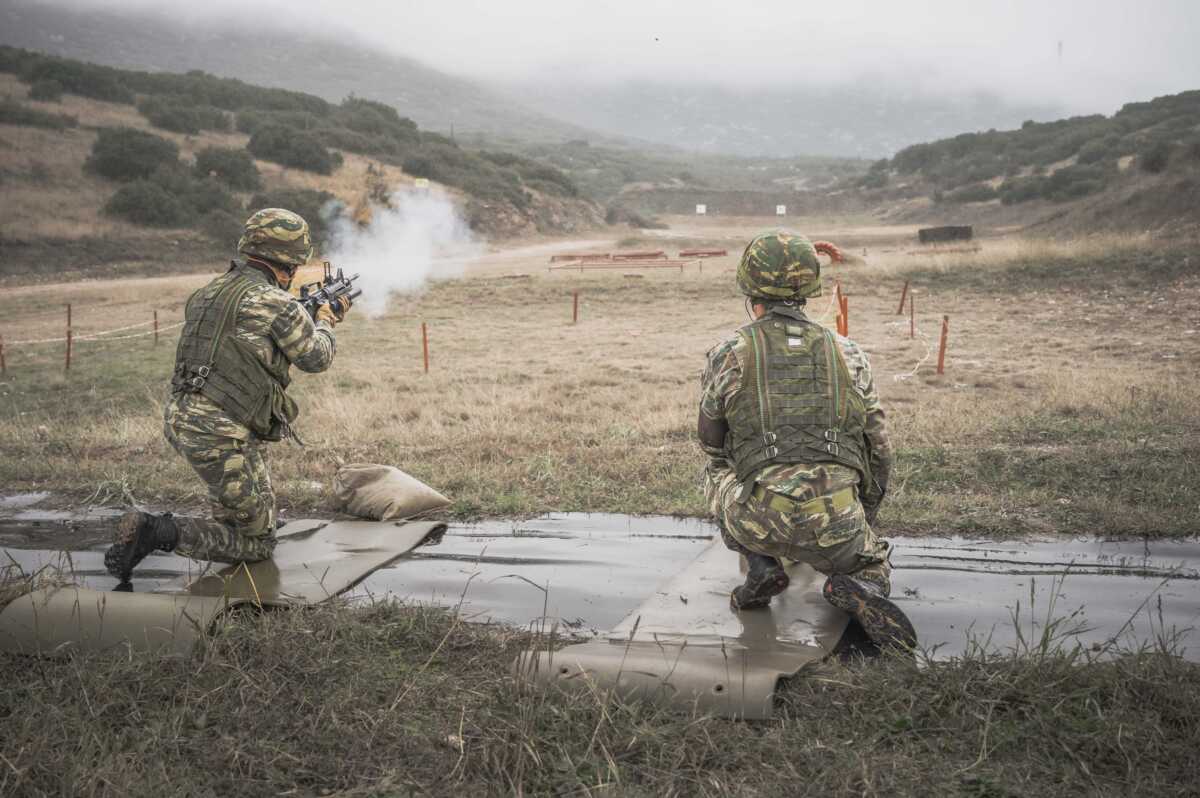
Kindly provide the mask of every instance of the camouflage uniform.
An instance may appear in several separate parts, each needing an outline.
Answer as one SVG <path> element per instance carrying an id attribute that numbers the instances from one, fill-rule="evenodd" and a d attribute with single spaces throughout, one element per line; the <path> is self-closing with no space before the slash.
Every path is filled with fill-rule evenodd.
<path id="1" fill-rule="evenodd" d="M 213 505 L 213 519 L 176 518 L 180 538 L 176 549 L 187 556 L 222 562 L 257 561 L 270 557 L 275 545 L 275 499 L 267 467 L 264 437 L 236 419 L 202 393 L 174 392 L 164 411 L 164 436 L 207 485 Z M 279 288 L 267 270 L 249 262 L 231 267 L 255 282 L 239 303 L 232 335 L 265 364 L 280 353 L 287 363 L 307 372 L 321 372 L 330 367 L 335 353 L 335 339 L 329 324 L 313 321 L 291 294 Z"/>
<path id="2" fill-rule="evenodd" d="M 862 397 L 866 410 L 866 428 L 872 485 L 864 488 L 859 471 L 837 463 L 767 465 L 750 478 L 755 484 L 750 490 L 738 480 L 728 450 L 700 443 L 709 459 L 704 478 L 705 496 L 731 548 L 809 564 L 824 574 L 853 574 L 889 590 L 888 544 L 876 536 L 867 518 L 874 518 L 890 473 L 891 451 L 884 417 L 867 358 L 858 345 L 843 336 L 835 338 L 852 377 L 853 389 Z M 738 402 L 747 347 L 743 336 L 735 335 L 710 351 L 701 384 L 700 412 L 711 421 L 722 422 L 732 402 Z M 792 311 L 803 319 L 803 310 Z"/>

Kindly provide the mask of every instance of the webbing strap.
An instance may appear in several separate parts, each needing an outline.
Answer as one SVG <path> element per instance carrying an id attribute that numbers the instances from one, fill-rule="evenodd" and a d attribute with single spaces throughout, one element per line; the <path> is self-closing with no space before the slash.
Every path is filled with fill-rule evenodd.
<path id="1" fill-rule="evenodd" d="M 809 516 L 821 514 L 833 515 L 851 507 L 857 499 L 856 489 L 852 487 L 845 488 L 828 495 L 818 497 L 802 502 L 770 490 L 760 484 L 756 484 L 750 495 L 758 502 L 780 513 Z"/>

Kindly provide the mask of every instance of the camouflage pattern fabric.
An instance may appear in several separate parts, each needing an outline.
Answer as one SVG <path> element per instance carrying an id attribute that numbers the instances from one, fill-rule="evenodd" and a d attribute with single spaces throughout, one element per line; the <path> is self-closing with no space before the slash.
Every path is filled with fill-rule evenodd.
<path id="1" fill-rule="evenodd" d="M 737 274 L 737 286 L 740 293 L 753 298 L 780 300 L 817 297 L 821 295 L 820 262 L 813 244 L 804 236 L 783 231 L 771 231 L 757 236 L 748 244 L 739 263 Z"/>
<path id="2" fill-rule="evenodd" d="M 201 393 L 176 393 L 170 396 L 164 411 L 164 435 L 173 448 L 187 461 L 206 485 L 212 504 L 212 520 L 176 517 L 180 533 L 177 551 L 191 557 L 229 563 L 267 559 L 274 549 L 275 503 L 262 438 Z M 240 301 L 232 333 L 246 350 L 268 365 L 281 359 L 307 372 L 322 372 L 332 365 L 336 347 L 332 330 L 323 322 L 314 323 L 294 298 L 256 268 L 242 266 L 257 282 Z"/>
<path id="3" fill-rule="evenodd" d="M 276 208 L 267 208 L 254 213 L 247 221 L 237 247 L 239 253 L 293 266 L 304 266 L 312 256 L 313 248 L 308 224 L 302 217 L 292 211 Z"/>
<path id="4" fill-rule="evenodd" d="M 187 421 L 169 408 L 164 429 L 167 440 L 195 471 L 207 486 L 212 505 L 212 520 L 176 516 L 176 523 L 179 533 L 176 551 L 192 558 L 226 563 L 253 562 L 270 558 L 275 546 L 275 497 L 272 489 L 263 445 L 255 441 L 215 435 L 176 428 L 174 421 Z"/>
<path id="5" fill-rule="evenodd" d="M 886 422 L 866 354 L 849 338 L 835 336 L 852 377 L 854 390 L 863 398 L 866 411 L 865 434 L 874 484 L 863 487 L 858 471 L 838 464 L 772 464 L 754 474 L 755 491 L 739 504 L 743 488 L 724 449 L 701 444 L 709 459 L 703 483 L 709 508 L 726 535 L 745 548 L 761 554 L 805 562 L 825 574 L 848 573 L 889 587 L 888 544 L 876 536 L 870 524 L 886 491 L 892 456 Z M 735 334 L 709 352 L 707 365 L 701 381 L 700 412 L 712 421 L 723 421 L 732 403 L 740 400 L 742 367 L 748 348 L 743 337 Z"/>

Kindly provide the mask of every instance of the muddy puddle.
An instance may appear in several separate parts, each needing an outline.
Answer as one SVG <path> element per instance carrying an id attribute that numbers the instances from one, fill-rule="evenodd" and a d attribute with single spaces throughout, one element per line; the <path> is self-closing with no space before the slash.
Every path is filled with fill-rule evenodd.
<path id="1" fill-rule="evenodd" d="M 894 599 L 909 613 L 924 645 L 942 658 L 962 653 L 973 643 L 1004 651 L 1018 644 L 1017 626 L 1026 640 L 1039 638 L 1049 620 L 1066 641 L 1100 649 L 1115 638 L 1125 647 L 1148 643 L 1165 634 L 1178 633 L 1186 657 L 1200 662 L 1200 541 L 1113 542 L 1094 540 L 975 541 L 958 538 L 894 538 Z M 526 626 L 545 618 L 559 622 L 562 632 L 584 637 L 605 635 L 648 599 L 679 601 L 681 627 L 694 624 L 697 596 L 666 596 L 666 587 L 710 545 L 716 529 L 696 519 L 589 514 L 554 514 L 530 520 L 453 525 L 438 545 L 419 548 L 410 556 L 373 574 L 355 589 L 359 595 L 385 596 L 460 608 L 468 619 Z M 80 582 L 100 590 L 116 584 L 103 570 L 102 556 L 114 511 L 96 510 L 64 517 L 19 504 L 0 504 L 0 562 L 15 561 L 28 571 L 56 561 L 73 570 Z M 197 570 L 196 564 L 172 555 L 147 558 L 135 587 L 147 590 Z M 702 602 L 714 617 L 702 619 L 704 628 L 738 628 L 737 620 L 714 595 Z"/>

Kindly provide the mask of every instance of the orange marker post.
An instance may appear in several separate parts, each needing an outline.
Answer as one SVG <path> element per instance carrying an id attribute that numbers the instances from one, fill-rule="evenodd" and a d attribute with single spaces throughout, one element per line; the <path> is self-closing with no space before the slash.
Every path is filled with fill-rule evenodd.
<path id="1" fill-rule="evenodd" d="M 427 329 L 427 324 L 423 321 L 421 327 L 423 353 L 424 371 L 427 375 L 429 371 L 430 362 Z"/>
<path id="2" fill-rule="evenodd" d="M 841 298 L 841 335 L 848 337 L 848 298 L 844 294 Z"/>
<path id="3" fill-rule="evenodd" d="M 949 319 L 948 315 L 944 315 L 941 333 L 937 366 L 937 375 L 944 375 L 944 367 L 948 336 L 949 324 Z"/>
<path id="4" fill-rule="evenodd" d="M 902 315 L 903 313 L 905 303 L 909 290 L 909 280 L 906 280 L 903 287 L 899 305 L 897 311 L 897 315 Z"/>
<path id="5" fill-rule="evenodd" d="M 579 297 L 579 292 L 574 290 L 573 295 L 573 319 L 572 323 L 577 325 L 578 321 Z"/>
<path id="6" fill-rule="evenodd" d="M 153 310 L 153 315 L 154 344 L 156 347 L 159 342 L 159 330 L 158 315 L 157 310 Z"/>
<path id="7" fill-rule="evenodd" d="M 0 336 L 0 374 L 6 374 L 6 365 L 4 349 L 3 338 L 4 337 Z"/>
<path id="8" fill-rule="evenodd" d="M 910 339 L 915 337 L 915 292 L 909 295 L 910 325 Z"/>

